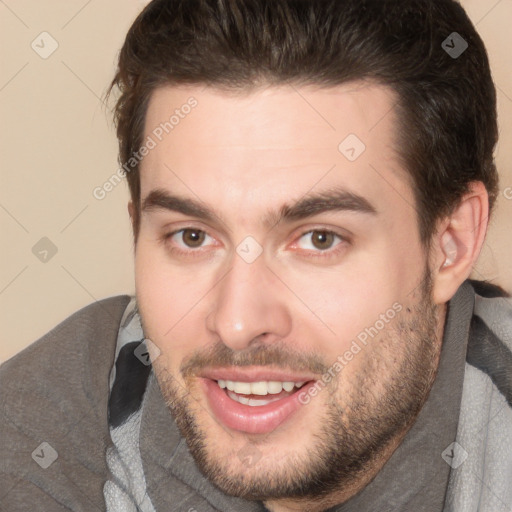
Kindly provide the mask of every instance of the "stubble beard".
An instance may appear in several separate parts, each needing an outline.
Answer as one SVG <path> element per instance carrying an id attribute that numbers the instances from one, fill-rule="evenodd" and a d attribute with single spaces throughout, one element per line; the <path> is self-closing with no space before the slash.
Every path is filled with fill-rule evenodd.
<path id="1" fill-rule="evenodd" d="M 393 328 L 388 327 L 355 357 L 363 358 L 360 368 L 365 368 L 356 375 L 357 382 L 343 382 L 343 370 L 314 400 L 324 396 L 326 403 L 322 417 L 315 417 L 315 430 L 304 437 L 302 453 L 290 453 L 278 462 L 260 459 L 255 467 L 242 471 L 240 461 L 231 459 L 213 441 L 198 419 L 198 414 L 207 414 L 181 385 L 165 371 L 158 359 L 153 364 L 162 394 L 198 467 L 207 479 L 227 494 L 250 500 L 321 500 L 353 484 L 371 469 L 385 449 L 398 438 L 402 438 L 411 427 L 425 402 L 436 376 L 441 343 L 438 338 L 439 310 L 431 299 L 432 282 L 427 272 L 415 304 L 404 307 Z M 301 369 L 308 367 L 318 372 L 318 360 L 309 364 L 303 355 L 281 353 L 278 349 L 261 347 L 251 360 L 251 354 L 244 355 L 243 360 L 247 365 L 254 364 L 294 360 Z M 182 366 L 183 375 L 190 375 L 192 370 L 209 362 L 224 367 L 230 358 L 239 365 L 241 360 L 223 345 L 207 355 L 195 357 L 195 364 Z M 266 439 L 254 442 L 263 449 Z M 185 382 L 193 382 L 190 378 L 185 377 Z"/>

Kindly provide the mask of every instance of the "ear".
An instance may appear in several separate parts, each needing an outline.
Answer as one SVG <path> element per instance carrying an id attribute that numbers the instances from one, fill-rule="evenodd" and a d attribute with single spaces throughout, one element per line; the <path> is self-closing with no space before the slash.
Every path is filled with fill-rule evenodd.
<path id="1" fill-rule="evenodd" d="M 459 204 L 450 216 L 441 221 L 432 241 L 431 262 L 433 285 L 432 297 L 436 304 L 443 304 L 449 301 L 463 282 L 468 278 L 479 255 L 486 235 L 489 211 L 488 196 L 485 186 L 480 182 L 471 182 L 468 194 L 464 195 Z"/>

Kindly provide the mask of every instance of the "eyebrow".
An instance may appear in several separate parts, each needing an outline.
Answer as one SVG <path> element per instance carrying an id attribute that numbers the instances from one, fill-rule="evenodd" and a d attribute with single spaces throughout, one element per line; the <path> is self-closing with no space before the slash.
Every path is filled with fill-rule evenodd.
<path id="1" fill-rule="evenodd" d="M 303 220 L 318 214 L 335 211 L 347 211 L 373 215 L 377 215 L 377 210 L 368 200 L 361 196 L 343 189 L 333 188 L 322 192 L 313 194 L 307 194 L 296 202 L 290 205 L 284 205 L 277 211 L 268 212 L 262 223 L 269 226 L 273 226 L 279 223 Z M 171 194 L 163 189 L 154 189 L 148 193 L 142 204 L 142 212 L 164 210 L 173 211 L 188 216 L 195 217 L 201 220 L 226 224 L 216 212 L 196 199 L 186 198 Z"/>
<path id="2" fill-rule="evenodd" d="M 302 220 L 318 214 L 334 211 L 348 211 L 372 215 L 377 215 L 377 210 L 368 200 L 357 194 L 338 188 L 334 188 L 319 193 L 306 195 L 292 205 L 284 205 L 277 215 L 273 213 L 269 214 L 266 219 L 267 223 L 277 224 L 283 221 L 293 221 Z"/>
<path id="3" fill-rule="evenodd" d="M 188 198 L 183 198 L 169 193 L 162 189 L 154 189 L 147 195 L 142 204 L 141 212 L 146 212 L 158 210 L 167 210 L 177 212 L 187 216 L 196 217 L 200 219 L 209 221 L 220 220 L 218 216 L 209 208 L 201 203 L 200 201 Z"/>

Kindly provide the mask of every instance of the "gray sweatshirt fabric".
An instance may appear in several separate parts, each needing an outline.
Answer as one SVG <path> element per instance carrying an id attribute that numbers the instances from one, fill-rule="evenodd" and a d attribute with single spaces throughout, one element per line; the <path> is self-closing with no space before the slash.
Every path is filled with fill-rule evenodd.
<path id="1" fill-rule="evenodd" d="M 141 510 L 199 512 L 222 511 L 265 511 L 262 504 L 229 497 L 216 488 L 200 474 L 163 400 L 151 366 L 142 364 L 131 369 L 127 358 L 141 343 L 141 334 L 127 329 L 135 314 L 130 296 L 120 296 L 97 302 L 77 312 L 43 337 L 0 367 L 0 510 L 13 511 L 35 510 L 52 511 Z M 512 512 L 512 305 L 510 299 L 499 297 L 494 289 L 466 281 L 450 302 L 439 369 L 433 388 L 417 420 L 401 444 L 375 478 L 359 494 L 329 512 L 403 511 L 456 512 Z M 123 383 L 123 373 L 132 377 Z"/>

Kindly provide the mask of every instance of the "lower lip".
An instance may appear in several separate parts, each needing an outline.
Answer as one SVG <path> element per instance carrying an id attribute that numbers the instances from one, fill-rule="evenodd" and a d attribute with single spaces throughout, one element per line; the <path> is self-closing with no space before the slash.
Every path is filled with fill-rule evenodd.
<path id="1" fill-rule="evenodd" d="M 239 403 L 229 398 L 224 389 L 220 388 L 216 381 L 209 379 L 201 379 L 205 390 L 209 405 L 214 414 L 223 424 L 231 429 L 253 434 L 265 434 L 271 432 L 284 422 L 294 413 L 303 406 L 298 398 L 300 393 L 307 389 L 312 383 L 308 383 L 291 395 L 262 406 L 251 406 Z"/>

